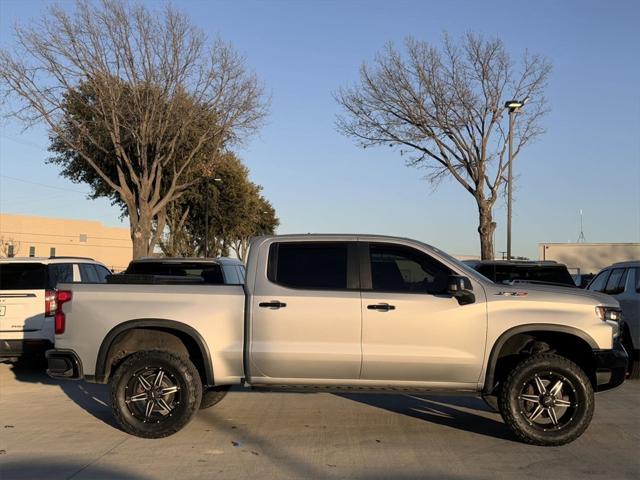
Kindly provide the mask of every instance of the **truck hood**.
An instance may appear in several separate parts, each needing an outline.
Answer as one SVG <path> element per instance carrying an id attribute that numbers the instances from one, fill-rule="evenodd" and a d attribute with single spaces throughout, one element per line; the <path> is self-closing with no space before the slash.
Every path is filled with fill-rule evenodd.
<path id="1" fill-rule="evenodd" d="M 614 298 L 605 294 L 577 288 L 551 285 L 529 284 L 508 285 L 492 284 L 488 292 L 490 297 L 496 298 L 501 297 L 505 299 L 521 298 L 533 301 L 544 301 L 601 305 L 615 307 L 619 307 L 618 301 Z"/>

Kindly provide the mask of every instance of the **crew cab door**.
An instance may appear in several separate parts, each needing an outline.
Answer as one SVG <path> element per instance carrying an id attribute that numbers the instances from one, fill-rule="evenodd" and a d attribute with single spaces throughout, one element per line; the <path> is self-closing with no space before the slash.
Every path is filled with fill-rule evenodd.
<path id="1" fill-rule="evenodd" d="M 301 379 L 301 383 L 315 383 L 324 379 L 358 379 L 361 366 L 361 310 L 357 256 L 357 244 L 353 242 L 333 242 L 311 241 L 303 242 L 280 241 L 264 247 L 258 265 L 267 265 L 267 272 L 257 272 L 251 303 L 250 373 L 251 383 L 278 383 L 278 379 Z"/>
<path id="2" fill-rule="evenodd" d="M 461 306 L 456 299 L 447 293 L 448 276 L 455 272 L 433 257 L 423 251 L 405 245 L 380 243 L 363 243 L 361 247 L 363 332 L 362 341 L 363 355 L 362 380 L 447 383 L 477 383 L 482 368 L 487 325 L 487 318 L 484 293 L 479 285 L 474 291 L 476 299 L 474 303 Z"/>

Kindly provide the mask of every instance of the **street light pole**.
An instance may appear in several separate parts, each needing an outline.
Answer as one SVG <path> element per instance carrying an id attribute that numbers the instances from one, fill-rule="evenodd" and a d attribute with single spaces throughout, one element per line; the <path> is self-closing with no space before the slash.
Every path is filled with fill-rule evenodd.
<path id="1" fill-rule="evenodd" d="M 513 116 L 515 111 L 511 109 L 509 111 L 509 121 L 508 144 L 508 163 L 507 208 L 507 260 L 510 261 L 512 256 L 511 245 L 512 237 L 511 239 L 512 229 L 512 197 L 513 161 L 512 151 L 513 147 Z"/>
<path id="2" fill-rule="evenodd" d="M 510 261 L 512 257 L 512 195 L 513 173 L 513 133 L 514 115 L 520 112 L 522 107 L 526 104 L 530 97 L 526 97 L 523 101 L 515 100 L 506 101 L 505 106 L 509 111 L 508 150 L 508 174 L 507 197 L 507 261 Z"/>

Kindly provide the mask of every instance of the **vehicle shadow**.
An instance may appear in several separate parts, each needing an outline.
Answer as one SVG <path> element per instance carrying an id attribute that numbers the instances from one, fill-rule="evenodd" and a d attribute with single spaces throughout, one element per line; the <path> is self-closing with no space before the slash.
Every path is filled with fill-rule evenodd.
<path id="1" fill-rule="evenodd" d="M 18 359 L 9 363 L 10 370 L 18 382 L 32 383 L 58 386 L 75 404 L 99 420 L 114 428 L 121 430 L 111 414 L 109 385 L 93 384 L 82 381 L 60 380 L 53 379 L 46 374 L 46 361 L 39 357 L 33 357 L 27 360 Z"/>
<path id="2" fill-rule="evenodd" d="M 370 394 L 347 394 L 341 393 L 336 395 L 353 401 L 436 424 L 503 440 L 517 442 L 505 424 L 501 420 L 499 414 L 493 412 L 480 398 L 464 396 L 434 396 L 412 395 Z"/>
<path id="3" fill-rule="evenodd" d="M 94 480 L 109 480 L 113 479 L 128 480 L 143 480 L 149 477 L 145 477 L 125 471 L 119 467 L 116 468 L 102 465 L 98 466 L 94 465 L 87 466 L 85 462 L 61 461 L 58 459 L 43 459 L 41 458 L 36 460 L 32 459 L 15 461 L 3 462 L 0 471 L 0 477 L 4 480 L 10 480 L 44 478 L 50 479 L 87 478 Z"/>
<path id="4" fill-rule="evenodd" d="M 255 455 L 259 453 L 265 456 L 283 472 L 277 475 L 284 478 L 314 479 L 329 478 L 349 478 L 355 480 L 386 480 L 392 478 L 396 480 L 473 480 L 478 477 L 445 472 L 422 472 L 418 474 L 410 473 L 404 473 L 396 471 L 391 475 L 387 472 L 359 474 L 355 473 L 339 476 L 330 470 L 334 465 L 325 465 L 316 461 L 308 455 L 291 453 L 291 449 L 276 442 L 268 435 L 262 435 L 249 428 L 245 428 L 236 421 L 232 421 L 213 409 L 200 411 L 199 416 L 204 419 L 211 427 L 215 431 L 222 435 L 232 434 L 235 439 L 232 443 L 239 448 Z M 328 471 L 323 467 L 329 467 Z"/>
<path id="5" fill-rule="evenodd" d="M 415 395 L 335 393 L 337 396 L 370 406 L 444 426 L 504 440 L 516 441 L 498 415 L 492 412 L 480 398 L 463 396 L 433 396 Z M 17 360 L 10 364 L 10 369 L 17 381 L 58 386 L 74 403 L 97 419 L 114 428 L 121 430 L 111 413 L 109 386 L 105 385 L 93 384 L 82 381 L 56 380 L 46 375 L 44 363 L 36 360 L 24 361 Z"/>

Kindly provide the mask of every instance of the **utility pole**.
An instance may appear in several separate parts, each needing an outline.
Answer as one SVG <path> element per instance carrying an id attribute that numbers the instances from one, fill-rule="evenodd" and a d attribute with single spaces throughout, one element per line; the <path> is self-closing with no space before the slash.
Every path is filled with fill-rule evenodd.
<path id="1" fill-rule="evenodd" d="M 209 235 L 209 193 L 207 187 L 205 195 L 205 237 L 204 254 L 204 258 L 208 258 Z M 207 185 L 208 188 L 208 182 Z"/>
<path id="2" fill-rule="evenodd" d="M 204 253 L 204 258 L 208 258 L 209 254 L 209 200 L 208 181 L 211 179 L 208 177 L 204 177 L 203 181 L 207 183 L 207 188 L 205 192 L 205 230 Z M 212 180 L 217 183 L 221 183 L 223 182 L 222 178 L 216 177 Z"/>
<path id="3" fill-rule="evenodd" d="M 506 101 L 505 106 L 509 111 L 508 149 L 508 173 L 507 196 L 507 260 L 510 261 L 512 257 L 512 194 L 513 172 L 513 133 L 514 115 L 519 112 L 529 99 L 527 96 L 523 101 L 515 100 Z"/>

